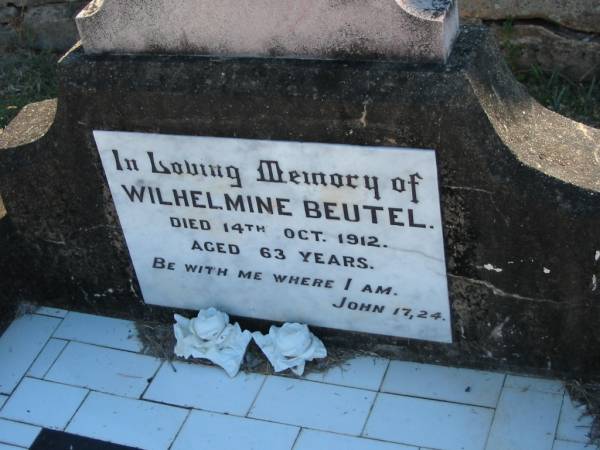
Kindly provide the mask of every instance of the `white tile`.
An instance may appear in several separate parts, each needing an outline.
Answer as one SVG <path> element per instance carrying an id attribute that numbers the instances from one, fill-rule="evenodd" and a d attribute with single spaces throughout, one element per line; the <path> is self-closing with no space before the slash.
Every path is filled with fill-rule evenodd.
<path id="1" fill-rule="evenodd" d="M 60 318 L 64 318 L 68 313 L 68 311 L 63 309 L 53 307 L 41 306 L 36 310 L 36 314 L 44 315 L 54 317 Z"/>
<path id="2" fill-rule="evenodd" d="M 587 408 L 584 404 L 580 404 L 573 402 L 568 393 L 565 393 L 560 415 L 556 438 L 560 440 L 579 442 L 586 443 L 589 441 L 589 436 L 593 422 L 593 417 L 587 414 Z"/>
<path id="3" fill-rule="evenodd" d="M 8 398 L 8 395 L 0 394 L 0 410 Z"/>
<path id="4" fill-rule="evenodd" d="M 149 450 L 163 450 L 168 448 L 184 421 L 188 413 L 185 409 L 139 400 L 129 399 L 96 392 L 91 392 L 69 425 L 66 431 L 72 433 L 115 443 L 137 447 Z"/>
<path id="5" fill-rule="evenodd" d="M 23 450 L 23 448 L 22 447 L 18 447 L 1 443 L 0 444 L 0 450 Z"/>
<path id="6" fill-rule="evenodd" d="M 323 372 L 314 372 L 306 374 L 304 378 L 310 380 L 351 387 L 373 390 L 378 390 L 386 370 L 389 360 L 388 359 L 372 357 L 358 357 Z"/>
<path id="7" fill-rule="evenodd" d="M 505 383 L 505 387 L 515 388 L 524 391 L 531 390 L 555 394 L 562 394 L 564 391 L 564 385 L 560 380 L 541 378 L 511 375 L 507 375 Z"/>
<path id="8" fill-rule="evenodd" d="M 54 334 L 54 337 L 109 347 L 136 352 L 142 350 L 143 345 L 139 339 L 134 322 L 125 320 L 93 315 L 73 312 L 70 311 Z"/>
<path id="9" fill-rule="evenodd" d="M 64 340 L 51 338 L 38 356 L 28 371 L 27 375 L 32 377 L 43 378 L 47 371 L 52 365 L 68 342 Z"/>
<path id="10" fill-rule="evenodd" d="M 385 392 L 468 404 L 495 408 L 503 385 L 505 375 L 497 373 L 408 362 L 398 361 L 392 361 L 385 377 L 381 390 Z"/>
<path id="11" fill-rule="evenodd" d="M 113 349 L 74 342 L 70 342 L 46 375 L 45 379 L 88 388 L 99 391 L 130 397 L 139 397 L 148 385 L 148 380 L 154 375 L 160 364 L 160 359 L 144 355 Z"/>
<path id="12" fill-rule="evenodd" d="M 0 338 L 0 393 L 10 394 L 25 374 L 32 363 L 60 322 L 60 319 L 36 315 L 26 315 L 16 319 Z"/>
<path id="13" fill-rule="evenodd" d="M 218 412 L 240 415 L 246 415 L 264 380 L 264 375 L 240 372 L 236 377 L 230 378 L 221 368 L 177 362 L 173 362 L 176 373 L 168 362 L 163 364 L 144 395 L 145 399 L 153 400 L 183 406 Z"/>
<path id="14" fill-rule="evenodd" d="M 551 450 L 597 450 L 600 448 L 594 445 L 576 442 L 570 442 L 566 441 L 556 440 Z"/>
<path id="15" fill-rule="evenodd" d="M 309 381 L 280 377 L 268 376 L 248 416 L 272 421 L 336 432 L 360 435 L 376 393 L 371 391 L 324 384 Z"/>
<path id="16" fill-rule="evenodd" d="M 295 445 L 293 450 L 418 450 L 418 447 L 410 446 L 394 443 L 378 441 L 370 439 L 348 436 L 315 430 L 303 429 Z"/>
<path id="17" fill-rule="evenodd" d="M 60 430 L 64 428 L 87 394 L 87 390 L 79 388 L 31 378 L 24 378 L 0 412 L 0 416 L 9 419 Z"/>
<path id="18" fill-rule="evenodd" d="M 11 421 L 4 419 L 0 419 L 0 441 L 1 443 L 17 445 L 23 447 L 30 447 L 38 435 L 42 428 L 35 426 Z"/>
<path id="19" fill-rule="evenodd" d="M 562 400 L 562 395 L 534 390 L 525 390 L 505 387 L 502 392 L 488 441 L 487 450 L 551 450 L 558 421 Z"/>
<path id="20" fill-rule="evenodd" d="M 291 426 L 245 418 L 201 411 L 192 411 L 174 443 L 172 450 L 208 449 L 213 450 L 229 450 L 233 449 L 256 450 L 291 450 L 300 428 Z"/>
<path id="21" fill-rule="evenodd" d="M 379 394 L 366 426 L 364 436 L 411 445 L 449 450 L 483 450 L 493 415 L 492 409 L 446 402 L 387 394 Z"/>

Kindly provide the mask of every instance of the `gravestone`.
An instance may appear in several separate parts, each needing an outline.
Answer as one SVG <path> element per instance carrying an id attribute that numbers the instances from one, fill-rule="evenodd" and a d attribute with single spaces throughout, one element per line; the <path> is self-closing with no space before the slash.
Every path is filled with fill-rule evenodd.
<path id="1" fill-rule="evenodd" d="M 269 321 L 301 321 L 320 328 L 320 334 L 351 348 L 362 345 L 386 355 L 475 366 L 589 374 L 600 369 L 599 299 L 600 133 L 542 108 L 513 80 L 486 29 L 475 26 L 456 28 L 456 4 L 442 1 L 296 2 L 263 2 L 254 9 L 244 3 L 220 2 L 204 16 L 210 2 L 181 1 L 175 14 L 166 14 L 163 3 L 107 0 L 99 7 L 94 1 L 77 19 L 84 47 L 74 49 L 61 60 L 58 113 L 47 135 L 33 143 L 0 151 L 0 191 L 20 244 L 5 264 L 29 267 L 23 278 L 39 286 L 38 300 L 59 306 L 135 318 L 169 320 L 174 308 L 195 309 L 214 305 L 236 316 Z M 280 21 L 266 13 L 276 10 Z"/>
<path id="2" fill-rule="evenodd" d="M 445 342 L 451 342 L 450 321 L 435 155 L 432 150 L 405 149 L 263 140 L 177 136 L 157 134 L 98 131 L 93 132 L 145 303 L 191 309 L 206 308 L 215 305 L 231 314 L 281 321 L 295 321 L 326 327 Z"/>

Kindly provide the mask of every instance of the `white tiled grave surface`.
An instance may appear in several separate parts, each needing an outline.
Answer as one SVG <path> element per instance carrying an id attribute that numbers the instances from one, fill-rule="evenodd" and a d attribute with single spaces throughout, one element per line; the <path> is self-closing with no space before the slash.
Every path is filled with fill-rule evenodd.
<path id="1" fill-rule="evenodd" d="M 585 408 L 572 402 L 560 381 L 367 357 L 360 357 L 327 372 L 307 374 L 303 379 L 243 373 L 231 379 L 219 368 L 176 362 L 170 364 L 139 353 L 142 347 L 132 322 L 41 307 L 37 312 L 16 319 L 0 339 L 0 450 L 29 448 L 42 426 L 144 449 L 287 450 L 598 450 L 586 443 L 592 420 L 585 413 Z"/>

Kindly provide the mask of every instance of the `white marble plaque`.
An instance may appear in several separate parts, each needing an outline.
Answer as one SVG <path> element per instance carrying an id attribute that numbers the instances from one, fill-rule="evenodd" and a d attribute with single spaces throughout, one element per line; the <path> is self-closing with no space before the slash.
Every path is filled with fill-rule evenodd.
<path id="1" fill-rule="evenodd" d="M 97 146 L 145 301 L 152 304 L 196 310 L 213 306 L 234 315 L 283 321 L 295 321 L 316 326 L 451 343 L 450 317 L 435 154 L 434 150 L 164 135 L 141 133 L 94 131 Z"/>

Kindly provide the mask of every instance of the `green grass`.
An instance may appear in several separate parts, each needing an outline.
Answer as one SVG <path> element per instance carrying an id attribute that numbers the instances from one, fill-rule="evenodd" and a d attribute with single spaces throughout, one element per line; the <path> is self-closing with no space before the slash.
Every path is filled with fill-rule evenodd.
<path id="1" fill-rule="evenodd" d="M 34 52 L 21 50 L 16 52 L 0 54 L 0 128 L 5 127 L 8 123 L 18 112 L 24 106 L 29 103 L 55 97 L 57 93 L 57 83 L 56 64 L 59 56 L 46 52 Z"/>
<path id="2" fill-rule="evenodd" d="M 565 116 L 594 127 L 600 128 L 600 84 L 595 77 L 587 81 L 575 81 L 556 72 L 543 71 L 537 67 L 533 67 L 528 70 L 515 71 L 516 78 L 527 87 L 530 94 L 546 107 Z"/>
<path id="3" fill-rule="evenodd" d="M 600 127 L 600 82 L 593 77 L 584 81 L 580 80 L 574 80 L 556 71 L 546 71 L 534 66 L 525 69 L 518 67 L 518 61 L 522 49 L 519 45 L 515 45 L 512 39 L 514 35 L 514 24 L 512 19 L 508 19 L 503 22 L 499 37 L 499 42 L 507 62 L 518 80 L 525 85 L 531 95 L 543 105 L 552 110 L 567 117 L 594 127 Z"/>

